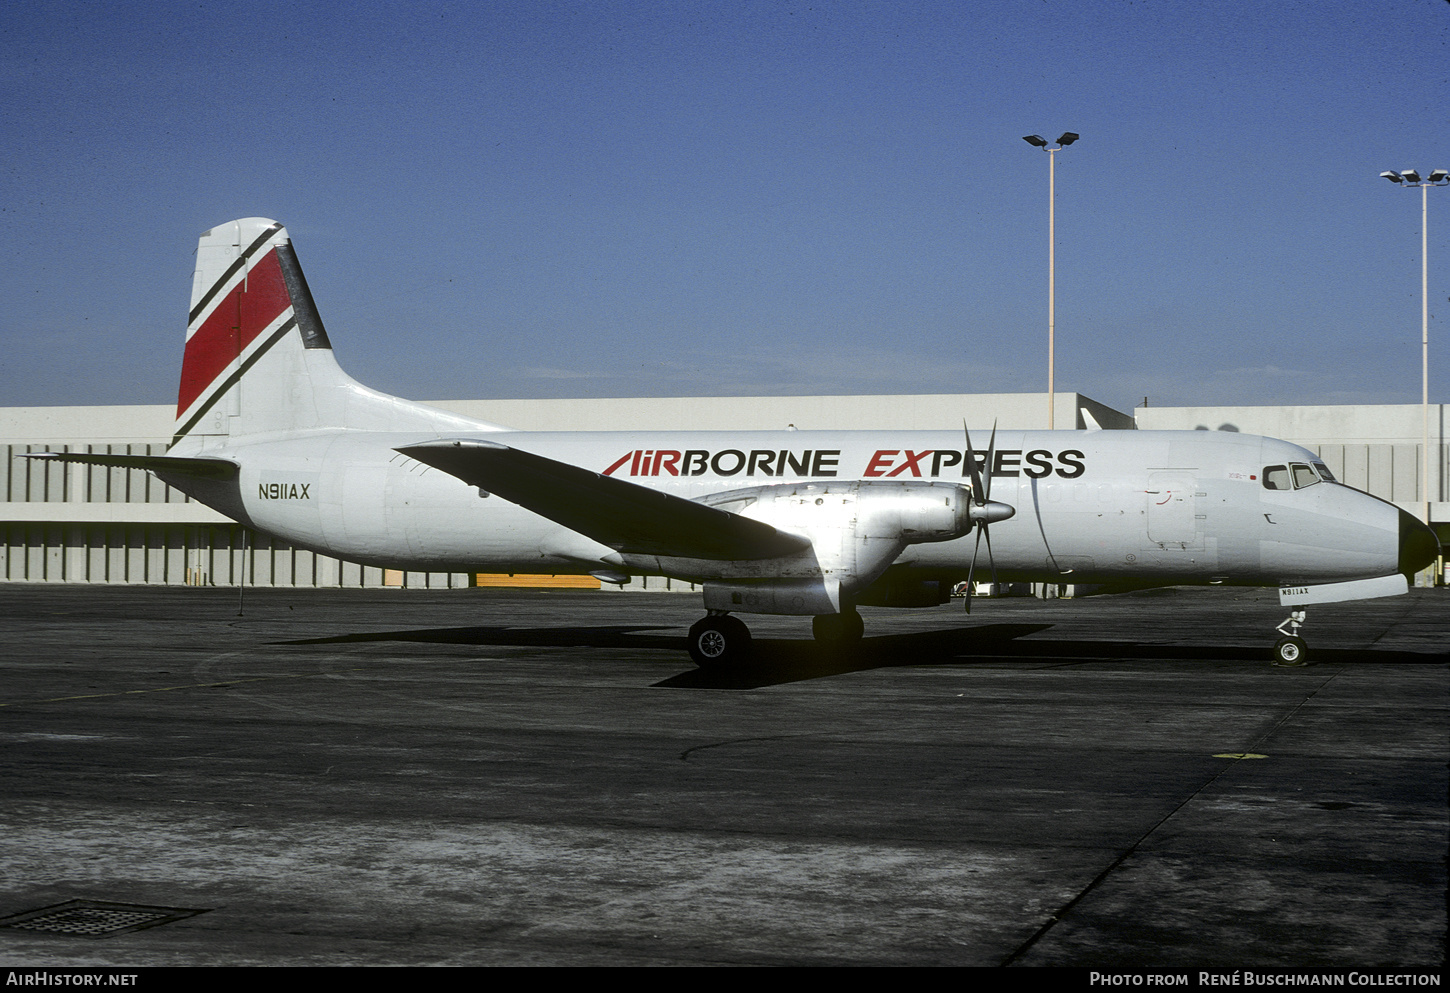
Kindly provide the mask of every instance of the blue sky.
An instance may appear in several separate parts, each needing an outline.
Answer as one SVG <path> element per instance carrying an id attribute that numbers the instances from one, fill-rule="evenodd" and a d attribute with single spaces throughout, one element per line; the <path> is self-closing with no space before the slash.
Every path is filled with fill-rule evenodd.
<path id="1" fill-rule="evenodd" d="M 0 13 L 0 251 L 0 405 L 174 402 L 197 234 L 235 216 L 270 216 L 288 225 L 343 367 L 367 384 L 414 399 L 1030 391 L 1046 387 L 1048 157 L 1020 136 L 1078 131 L 1083 139 L 1057 156 L 1057 385 L 1127 410 L 1147 396 L 1153 405 L 1419 402 L 1421 196 L 1378 179 L 1381 170 L 1450 168 L 1450 5 L 1442 0 L 1199 3 L 991 1 L 967 3 L 29 3 Z M 1431 400 L 1449 401 L 1450 341 L 1438 316 L 1450 308 L 1450 191 L 1430 191 Z"/>

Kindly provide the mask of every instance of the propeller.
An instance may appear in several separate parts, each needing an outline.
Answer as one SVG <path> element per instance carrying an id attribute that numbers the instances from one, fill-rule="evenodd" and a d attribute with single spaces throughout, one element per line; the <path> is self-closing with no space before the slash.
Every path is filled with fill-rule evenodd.
<path id="1" fill-rule="evenodd" d="M 1070 568 L 1063 568 L 1058 561 L 1050 546 L 1042 516 L 1041 503 L 1039 492 L 1039 481 L 1036 477 L 1031 480 L 1031 496 L 1034 514 L 1045 549 L 1054 569 L 1062 576 L 1070 575 L 1074 570 Z"/>
<path id="2" fill-rule="evenodd" d="M 990 524 L 1011 518 L 1016 512 L 1014 507 L 1003 503 L 991 501 L 992 467 L 995 455 L 995 442 L 996 422 L 994 422 L 985 461 L 986 471 L 985 480 L 978 464 L 965 420 L 963 424 L 968 460 L 972 483 L 972 506 L 969 511 L 969 518 L 975 522 L 977 534 L 967 579 L 967 595 L 965 599 L 965 611 L 970 613 L 974 573 L 983 538 L 986 538 L 989 564 L 993 585 L 997 584 L 997 578 L 989 531 Z"/>

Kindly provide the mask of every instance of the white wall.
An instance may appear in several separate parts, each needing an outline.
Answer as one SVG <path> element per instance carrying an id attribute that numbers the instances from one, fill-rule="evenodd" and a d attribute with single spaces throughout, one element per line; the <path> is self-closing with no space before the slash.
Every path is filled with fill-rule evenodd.
<path id="1" fill-rule="evenodd" d="M 1429 492 L 1422 488 L 1425 415 L 1421 404 L 1395 405 L 1331 405 L 1288 407 L 1263 406 L 1138 408 L 1136 418 L 1139 429 L 1192 430 L 1230 430 L 1284 439 L 1318 452 L 1342 481 L 1396 503 L 1417 516 L 1422 514 L 1427 494 L 1431 503 L 1431 521 L 1450 524 L 1450 467 L 1447 463 L 1446 405 L 1429 406 Z"/>
<path id="2" fill-rule="evenodd" d="M 964 417 L 972 428 L 988 429 L 995 421 L 1003 429 L 1046 429 L 1047 422 L 1046 394 L 929 394 L 847 396 L 619 398 L 559 400 L 502 400 L 428 401 L 433 406 L 519 430 L 560 431 L 597 430 L 784 430 L 791 424 L 800 430 L 845 429 L 927 430 L 960 428 Z M 1086 406 L 1103 428 L 1133 428 L 1133 418 L 1075 393 L 1059 393 L 1054 396 L 1055 425 L 1069 429 L 1083 425 L 1078 408 Z"/>

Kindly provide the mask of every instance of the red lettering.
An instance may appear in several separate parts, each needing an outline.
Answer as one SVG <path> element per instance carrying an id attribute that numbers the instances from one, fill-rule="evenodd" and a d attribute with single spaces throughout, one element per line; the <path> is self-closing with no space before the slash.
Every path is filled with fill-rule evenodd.
<path id="1" fill-rule="evenodd" d="M 890 465 L 896 455 L 899 454 L 899 450 L 892 450 L 888 451 L 878 450 L 870 461 L 863 475 L 870 477 L 877 477 L 882 475 L 884 469 Z"/>
<path id="2" fill-rule="evenodd" d="M 661 469 L 671 475 L 680 475 L 676 468 L 682 453 L 676 451 L 662 450 L 655 453 L 654 469 L 651 475 L 658 475 Z"/>
<path id="3" fill-rule="evenodd" d="M 603 475 L 608 476 L 621 467 L 627 461 L 637 453 L 631 451 L 623 456 L 604 471 Z"/>
<path id="4" fill-rule="evenodd" d="M 931 449 L 918 453 L 906 450 L 906 461 L 887 474 L 888 478 L 898 476 L 905 470 L 910 468 L 913 476 L 920 477 L 921 472 L 918 464 L 922 458 L 931 453 Z"/>

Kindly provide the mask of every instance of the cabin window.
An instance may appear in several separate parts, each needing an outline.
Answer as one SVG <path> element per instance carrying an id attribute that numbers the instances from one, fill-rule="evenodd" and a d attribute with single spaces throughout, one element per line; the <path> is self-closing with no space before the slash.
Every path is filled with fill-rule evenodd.
<path id="1" fill-rule="evenodd" d="M 1331 470 L 1323 462 L 1316 462 L 1311 464 L 1322 479 L 1327 482 L 1335 482 L 1337 481 Z"/>
<path id="2" fill-rule="evenodd" d="M 1292 489 L 1288 467 L 1281 465 L 1265 466 L 1262 476 L 1264 488 L 1272 490 L 1287 490 Z"/>

